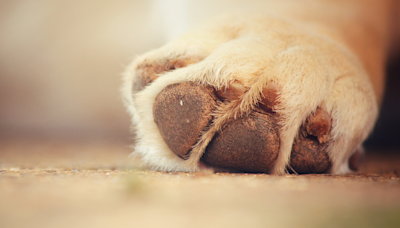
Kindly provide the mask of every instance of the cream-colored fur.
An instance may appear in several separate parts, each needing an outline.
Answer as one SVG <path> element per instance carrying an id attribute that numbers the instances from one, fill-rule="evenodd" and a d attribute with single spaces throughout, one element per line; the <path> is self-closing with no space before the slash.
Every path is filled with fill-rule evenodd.
<path id="1" fill-rule="evenodd" d="M 230 116 L 240 116 L 252 109 L 259 100 L 263 85 L 274 82 L 280 89 L 279 104 L 275 108 L 279 114 L 280 138 L 280 151 L 273 173 L 283 174 L 289 161 L 293 142 L 306 118 L 319 107 L 324 108 L 332 116 L 333 124 L 328 140 L 328 150 L 332 165 L 330 172 L 338 174 L 351 172 L 348 166 L 348 159 L 361 145 L 372 130 L 377 117 L 384 84 L 384 67 L 390 45 L 392 12 L 395 6 L 395 1 L 367 1 L 361 0 L 341 1 L 327 0 L 289 1 L 217 1 L 216 8 L 220 7 L 221 15 L 212 19 L 207 23 L 194 30 L 188 32 L 160 48 L 136 58 L 126 71 L 122 90 L 126 106 L 131 116 L 137 139 L 134 153 L 142 157 L 144 162 L 157 170 L 168 171 L 199 171 L 199 160 L 207 144 L 212 139 L 213 133 L 204 133 L 199 141 L 193 148 L 190 159 L 182 160 L 171 151 L 163 140 L 153 119 L 153 104 L 156 97 L 166 86 L 179 82 L 192 81 L 220 88 L 236 80 L 250 89 L 240 102 L 222 108 L 229 112 L 221 114 L 210 128 L 215 133 Z M 151 84 L 140 91 L 136 88 L 138 77 L 136 72 L 139 65 L 146 63 L 152 64 L 164 62 L 168 59 L 188 58 L 198 59 L 198 63 L 163 74 Z M 204 12 L 206 16 L 215 14 Z M 214 8 L 208 11 L 218 11 Z"/>

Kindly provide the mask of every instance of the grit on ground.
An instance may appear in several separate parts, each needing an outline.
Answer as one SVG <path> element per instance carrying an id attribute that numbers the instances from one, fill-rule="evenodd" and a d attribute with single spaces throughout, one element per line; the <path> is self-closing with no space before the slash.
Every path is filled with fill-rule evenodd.
<path id="1" fill-rule="evenodd" d="M 7 138 L 0 141 L 0 227 L 351 227 L 400 227 L 400 154 L 369 152 L 360 168 L 359 174 L 342 176 L 324 175 L 288 175 L 280 176 L 261 174 L 205 173 L 170 173 L 149 171 L 140 168 L 138 161 L 128 158 L 131 149 L 123 142 L 111 142 L 75 141 L 36 139 L 13 139 Z"/>

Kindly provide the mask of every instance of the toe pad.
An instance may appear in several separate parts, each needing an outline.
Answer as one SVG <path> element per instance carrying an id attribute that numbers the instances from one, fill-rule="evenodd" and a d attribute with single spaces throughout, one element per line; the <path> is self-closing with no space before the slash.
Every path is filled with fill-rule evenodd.
<path id="1" fill-rule="evenodd" d="M 204 128 L 209 125 L 212 118 L 211 114 L 216 105 L 215 97 L 213 88 L 209 86 L 196 85 L 195 83 L 189 82 L 185 83 L 175 84 L 166 87 L 156 98 L 153 109 L 154 120 L 164 140 L 170 149 L 177 155 L 182 158 L 186 159 L 190 153 L 191 147 L 195 144 Z"/>
<path id="2" fill-rule="evenodd" d="M 205 164 L 216 167 L 224 168 L 244 172 L 270 172 L 277 158 L 279 151 L 279 140 L 277 128 L 274 116 L 267 114 L 253 113 L 250 115 L 236 120 L 224 128 L 221 132 L 216 134 L 203 155 L 202 160 Z"/>

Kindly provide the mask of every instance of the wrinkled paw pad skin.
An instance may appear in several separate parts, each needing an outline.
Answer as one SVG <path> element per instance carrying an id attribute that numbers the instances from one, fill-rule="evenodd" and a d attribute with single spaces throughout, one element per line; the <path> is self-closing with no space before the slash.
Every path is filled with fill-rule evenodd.
<path id="1" fill-rule="evenodd" d="M 256 108 L 247 115 L 228 121 L 213 137 L 207 146 L 200 162 L 212 167 L 233 171 L 259 173 L 268 173 L 272 171 L 279 154 L 280 140 L 279 136 L 278 115 L 274 110 L 277 103 L 278 87 L 271 83 L 263 88 L 260 101 Z M 167 86 L 156 98 L 153 109 L 154 120 L 164 140 L 173 153 L 183 159 L 188 159 L 193 146 L 197 143 L 201 135 L 213 123 L 213 113 L 219 104 L 240 99 L 247 91 L 245 87 L 238 82 L 234 81 L 227 87 L 223 87 L 218 90 L 210 86 L 199 85 L 192 82 L 180 83 Z M 326 144 L 331 127 L 331 116 L 319 107 L 315 113 L 310 116 L 300 129 L 300 133 L 293 145 L 288 170 L 297 173 L 323 173 L 328 171 L 331 164 L 326 148 Z"/>
<path id="2" fill-rule="evenodd" d="M 209 125 L 212 118 L 211 114 L 216 106 L 216 99 L 213 88 L 209 86 L 201 86 L 191 82 L 187 83 L 184 83 L 169 85 L 157 96 L 153 108 L 154 120 L 164 140 L 172 151 L 181 158 L 187 159 L 190 152 L 191 147 L 195 144 L 204 128 Z"/>
<path id="3" fill-rule="evenodd" d="M 208 146 L 201 160 L 206 164 L 211 166 L 229 169 L 242 172 L 269 172 L 273 167 L 279 152 L 279 138 L 275 119 L 272 115 L 256 113 L 255 112 L 247 116 L 236 120 L 227 126 L 220 132 L 216 134 L 211 142 Z"/>

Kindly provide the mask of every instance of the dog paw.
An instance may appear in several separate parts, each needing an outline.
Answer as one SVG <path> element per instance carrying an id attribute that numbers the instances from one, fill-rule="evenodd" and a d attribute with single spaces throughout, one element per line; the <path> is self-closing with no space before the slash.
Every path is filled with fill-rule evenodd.
<path id="1" fill-rule="evenodd" d="M 271 22 L 271 18 L 254 22 L 269 26 L 267 32 L 254 32 L 244 28 L 242 33 L 208 49 L 204 47 L 212 37 L 203 36 L 203 47 L 194 37 L 186 36 L 180 40 L 136 59 L 126 73 L 123 93 L 134 124 L 137 140 L 134 153 L 141 156 L 144 162 L 159 170 L 168 171 L 198 171 L 201 164 L 218 169 L 243 172 L 257 172 L 281 174 L 286 172 L 299 173 L 345 173 L 355 169 L 361 145 L 372 129 L 377 115 L 377 107 L 375 95 L 367 74 L 355 56 L 338 44 L 320 36 L 314 35 L 281 21 Z M 197 45 L 186 45 L 190 39 L 196 40 Z"/>

